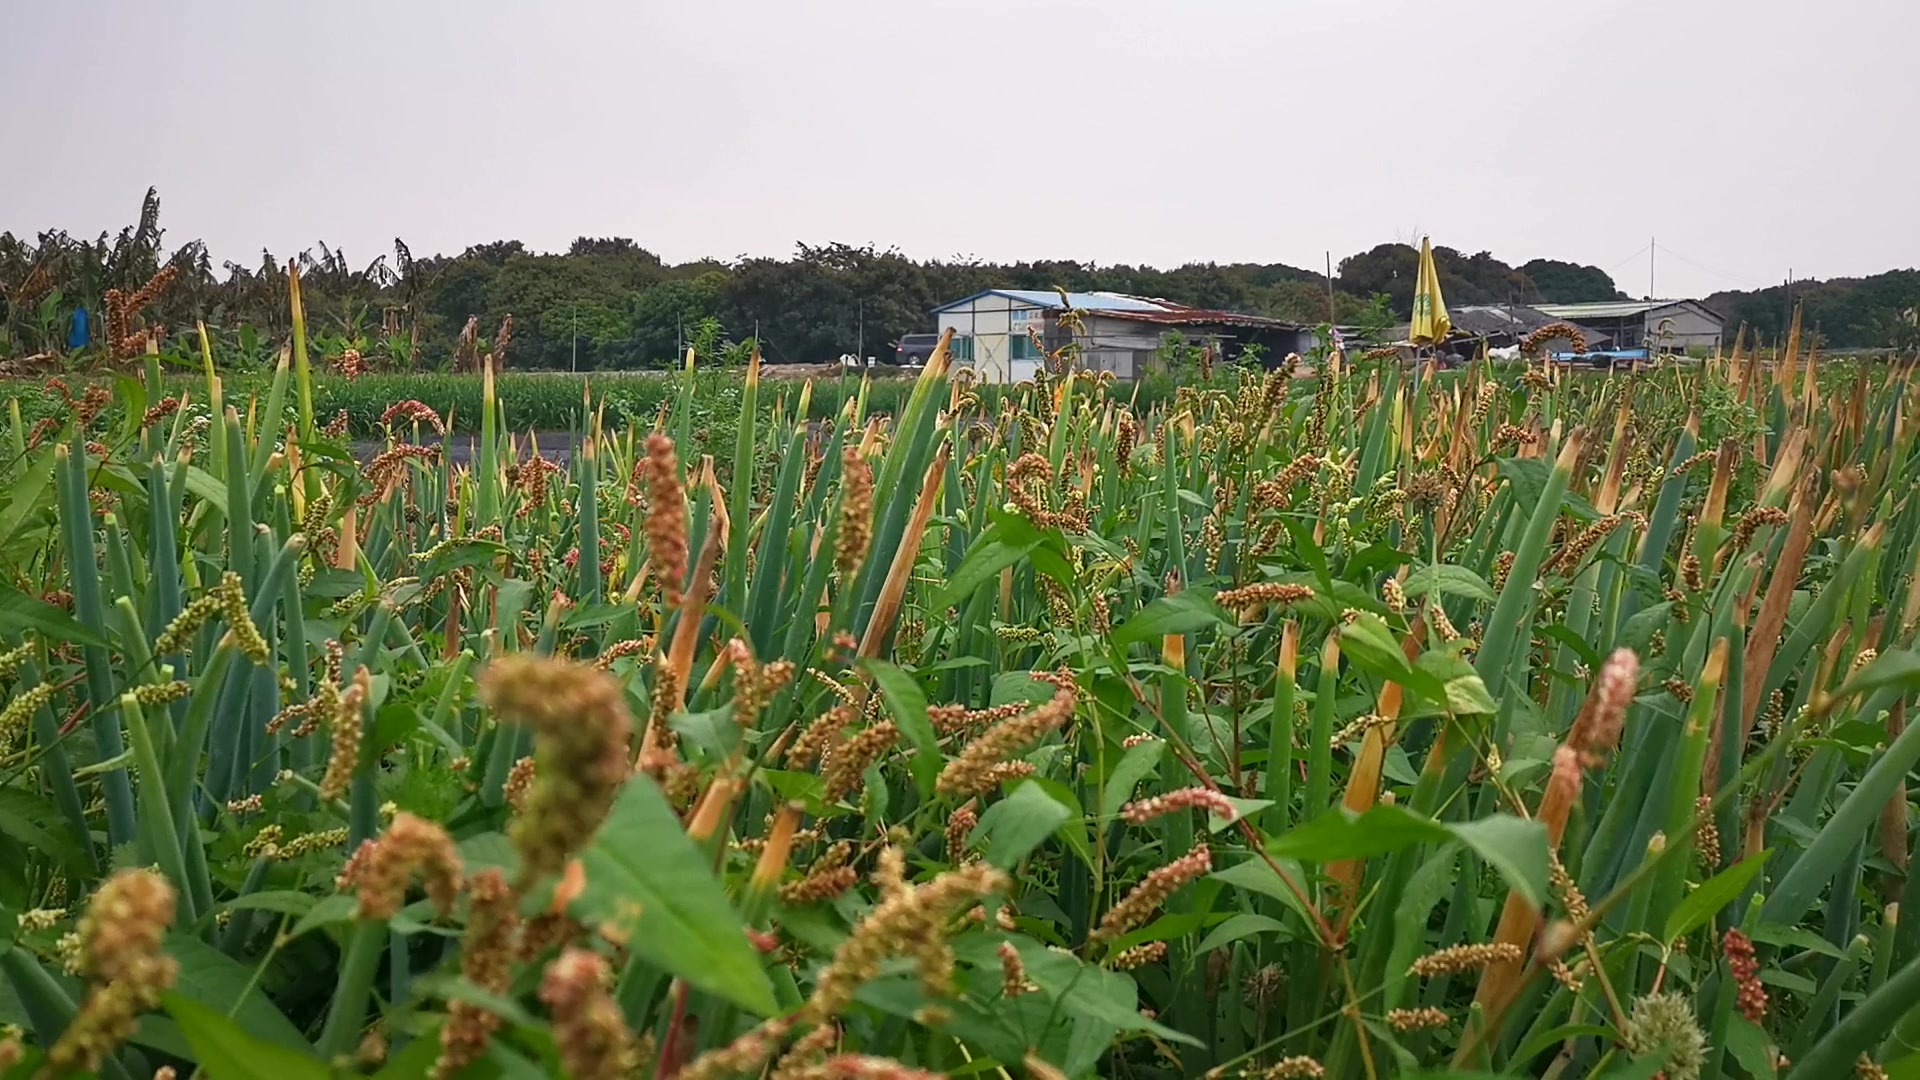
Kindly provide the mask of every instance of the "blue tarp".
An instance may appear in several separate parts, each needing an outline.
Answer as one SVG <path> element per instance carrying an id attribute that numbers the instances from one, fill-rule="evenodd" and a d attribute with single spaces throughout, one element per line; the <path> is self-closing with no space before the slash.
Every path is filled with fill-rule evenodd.
<path id="1" fill-rule="evenodd" d="M 88 313 L 83 306 L 75 310 L 70 325 L 70 330 L 67 344 L 70 351 L 77 351 L 83 349 L 88 345 L 90 338 L 90 326 Z"/>

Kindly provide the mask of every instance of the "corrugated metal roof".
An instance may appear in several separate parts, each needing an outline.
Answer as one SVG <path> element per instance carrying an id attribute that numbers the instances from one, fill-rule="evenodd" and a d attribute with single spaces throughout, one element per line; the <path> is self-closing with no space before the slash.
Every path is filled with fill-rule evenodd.
<path id="1" fill-rule="evenodd" d="M 1118 318 L 1172 325 L 1211 323 L 1252 326 L 1299 328 L 1299 324 L 1248 314 L 1195 308 L 1161 299 L 1152 299 L 1107 292 L 1081 293 L 1066 293 L 1066 308 Z M 1050 310 L 1063 310 L 1060 293 L 1054 291 L 990 289 L 942 305 L 932 310 L 935 315 L 968 304 L 987 296 L 999 296 Z"/>
<path id="2" fill-rule="evenodd" d="M 1654 300 L 1650 301 L 1626 301 L 1571 304 L 1535 305 L 1537 310 L 1554 318 L 1576 320 L 1583 318 L 1601 319 L 1616 318 L 1629 318 L 1662 309 L 1681 306 L 1699 306 L 1692 300 Z"/>
<path id="3" fill-rule="evenodd" d="M 1169 305 L 1139 298 L 1110 293 L 1071 293 L 1067 294 L 1067 306 L 1076 309 L 1092 311 L 1118 311 L 1153 312 L 1169 310 Z M 1029 290 L 989 289 L 942 305 L 932 310 L 935 314 L 968 304 L 987 296 L 998 296 L 1053 310 L 1062 310 L 1060 293 L 1049 290 Z"/>

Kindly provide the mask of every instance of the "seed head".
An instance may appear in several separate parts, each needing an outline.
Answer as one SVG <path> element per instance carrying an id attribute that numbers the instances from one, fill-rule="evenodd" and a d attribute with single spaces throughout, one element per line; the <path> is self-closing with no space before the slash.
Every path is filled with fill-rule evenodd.
<path id="1" fill-rule="evenodd" d="M 516 897 L 500 869 L 488 868 L 473 876 L 469 884 L 469 915 L 461 946 L 461 974 L 469 981 L 490 992 L 501 995 L 509 991 L 521 922 Z M 435 1080 L 446 1080 L 481 1057 L 502 1020 L 498 1015 L 471 1002 L 456 1000 L 449 1002 L 447 1020 L 440 1033 L 441 1051 L 431 1073 Z"/>
<path id="2" fill-rule="evenodd" d="M 829 802 L 838 802 L 858 787 L 866 770 L 881 758 L 898 740 L 899 731 L 891 720 L 883 720 L 867 728 L 831 749 L 827 755 L 824 781 L 825 797 Z"/>
<path id="3" fill-rule="evenodd" d="M 984 794 L 994 789 L 999 782 L 992 771 L 993 767 L 1039 739 L 1043 735 L 1064 725 L 1072 715 L 1077 701 L 1077 691 L 1070 674 L 1052 678 L 1057 690 L 1051 699 L 1027 712 L 996 724 L 966 746 L 960 754 L 949 760 L 936 781 L 936 791 L 943 796 L 967 796 Z"/>
<path id="4" fill-rule="evenodd" d="M 1167 952 L 1167 944 L 1163 941 L 1143 943 L 1125 950 L 1112 957 L 1109 961 L 1109 966 L 1119 970 L 1130 970 L 1148 966 L 1163 961 Z"/>
<path id="5" fill-rule="evenodd" d="M 503 720 L 533 727 L 538 767 L 522 813 L 513 822 L 509 835 L 521 857 L 521 885 L 560 871 L 603 821 L 629 771 L 632 724 L 620 683 L 604 672 L 555 658 L 512 653 L 495 661 L 481 678 L 481 697 Z"/>
<path id="6" fill-rule="evenodd" d="M 331 752 L 327 768 L 319 785 L 321 798 L 335 800 L 345 793 L 359 766 L 364 730 L 364 712 L 372 681 L 366 666 L 361 666 L 356 671 L 352 683 L 345 692 L 340 693 L 331 720 Z"/>
<path id="7" fill-rule="evenodd" d="M 1621 648 L 1612 653 L 1603 666 L 1565 742 L 1581 755 L 1584 764 L 1594 768 L 1605 762 L 1605 754 L 1618 744 L 1628 708 L 1632 702 L 1639 674 L 1639 660 L 1631 649 Z"/>
<path id="8" fill-rule="evenodd" d="M 1038 987 L 1027 978 L 1023 961 L 1017 948 L 1009 941 L 1003 941 L 996 947 L 1002 969 L 1002 993 L 1004 997 L 1010 998 L 1037 991 Z"/>
<path id="9" fill-rule="evenodd" d="M 421 878 L 431 901 L 442 916 L 449 915 L 462 885 L 463 868 L 451 838 L 441 826 L 408 813 L 400 812 L 382 835 L 363 844 L 349 860 L 341 876 L 341 888 L 354 888 L 360 901 L 355 916 L 364 919 L 392 919 L 404 905 L 407 887 L 415 874 Z"/>
<path id="10" fill-rule="evenodd" d="M 1215 595 L 1215 603 L 1230 611 L 1248 611 L 1269 606 L 1282 606 L 1312 600 L 1315 594 L 1310 586 L 1292 583 L 1263 582 L 1221 591 Z"/>
<path id="11" fill-rule="evenodd" d="M 149 870 L 120 871 L 100 886 L 77 927 L 83 974 L 99 982 L 112 982 L 128 974 L 126 965 L 159 954 L 162 941 L 175 916 L 176 900 L 174 889 L 164 876 Z"/>
<path id="12" fill-rule="evenodd" d="M 799 1014 L 811 1022 L 820 1023 L 840 1014 L 852 1001 L 857 987 L 877 975 L 882 960 L 904 954 L 916 962 L 924 989 L 933 994 L 946 994 L 954 966 L 953 954 L 943 935 L 948 917 L 968 903 L 1004 889 L 1009 881 L 999 870 L 978 863 L 944 873 L 917 887 L 904 882 L 904 857 L 896 847 L 884 850 L 875 878 L 881 889 L 881 898 L 837 949 L 832 960 L 821 972 L 812 995 Z"/>
<path id="13" fill-rule="evenodd" d="M 1092 935 L 1093 939 L 1109 942 L 1142 925 L 1179 888 L 1211 871 L 1211 854 L 1207 845 L 1202 842 L 1180 858 L 1152 870 L 1125 896 L 1108 911 Z"/>
<path id="14" fill-rule="evenodd" d="M 835 568 L 843 583 L 850 583 L 866 556 L 871 541 L 874 498 L 872 467 L 853 445 L 843 451 L 843 486 L 840 521 L 835 544 Z"/>
<path id="15" fill-rule="evenodd" d="M 503 791 L 505 801 L 516 812 L 524 811 L 527 798 L 530 795 L 536 774 L 536 760 L 531 755 L 518 759 L 511 768 L 504 782 Z"/>
<path id="16" fill-rule="evenodd" d="M 669 607 L 677 607 L 681 601 L 687 577 L 688 549 L 685 493 L 673 440 L 656 432 L 648 438 L 645 466 L 648 482 L 648 512 L 645 525 L 650 563 Z"/>
<path id="17" fill-rule="evenodd" d="M 1663 1046 L 1667 1048 L 1662 1072 L 1668 1080 L 1697 1080 L 1704 1066 L 1708 1040 L 1699 1025 L 1691 1005 L 1683 995 L 1669 992 L 1641 997 L 1634 1000 L 1623 1035 L 1623 1041 L 1629 1053 L 1639 1057 L 1659 1052 Z"/>
<path id="18" fill-rule="evenodd" d="M 1443 1009 L 1433 1007 L 1391 1009 L 1386 1016 L 1388 1023 L 1398 1031 L 1407 1032 L 1444 1026 L 1450 1018 Z"/>
<path id="19" fill-rule="evenodd" d="M 1202 786 L 1194 786 L 1143 799 L 1127 804 L 1121 811 L 1122 817 L 1133 824 L 1140 824 L 1163 815 L 1187 809 L 1195 809 L 1230 820 L 1236 819 L 1237 812 L 1231 800 L 1218 791 Z"/>
<path id="20" fill-rule="evenodd" d="M 176 913 L 173 887 L 158 873 L 143 869 L 119 872 L 102 885 L 93 898 L 75 936 L 77 966 L 92 984 L 77 1013 L 48 1052 L 43 1075 L 55 1076 L 97 1071 L 106 1058 L 136 1031 L 139 1015 L 157 1006 L 161 996 L 176 981 L 178 962 L 161 951 L 161 943 Z"/>
<path id="21" fill-rule="evenodd" d="M 1756 1024 L 1764 1023 L 1768 1002 L 1768 995 L 1759 977 L 1760 965 L 1751 939 L 1737 928 L 1730 928 L 1722 938 L 1723 951 L 1728 963 L 1729 973 L 1737 987 L 1737 1007 L 1746 1018 Z"/>
<path id="22" fill-rule="evenodd" d="M 612 974 L 606 960 L 591 951 L 568 947 L 548 966 L 539 990 L 540 1001 L 548 1007 L 553 1019 L 556 1049 L 570 1076 L 578 1080 L 622 1080 L 635 1074 L 639 1066 L 635 1041 L 619 1007 L 607 990 Z"/>
<path id="23" fill-rule="evenodd" d="M 1495 962 L 1516 963 L 1522 959 L 1523 951 L 1519 945 L 1503 942 L 1495 943 L 1458 945 L 1439 950 L 1415 960 L 1410 968 L 1410 975 L 1421 977 L 1454 974 L 1484 968 Z"/>

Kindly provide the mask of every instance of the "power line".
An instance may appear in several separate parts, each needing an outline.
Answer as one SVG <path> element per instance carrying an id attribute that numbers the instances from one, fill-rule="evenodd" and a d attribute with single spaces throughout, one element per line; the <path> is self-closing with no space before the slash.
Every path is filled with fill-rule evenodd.
<path id="1" fill-rule="evenodd" d="M 1658 250 L 1662 253 L 1669 255 L 1695 268 L 1724 279 L 1750 285 L 1760 285 L 1764 283 L 1745 275 L 1731 273 L 1700 262 L 1662 245 Z"/>

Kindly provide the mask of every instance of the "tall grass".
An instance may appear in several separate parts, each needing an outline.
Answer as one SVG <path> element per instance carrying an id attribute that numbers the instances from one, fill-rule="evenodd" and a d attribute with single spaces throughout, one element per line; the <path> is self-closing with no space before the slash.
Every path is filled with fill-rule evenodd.
<path id="1" fill-rule="evenodd" d="M 1155 403 L 1102 380 L 1056 373 L 994 395 L 947 377 L 943 353 L 912 383 L 796 386 L 733 371 L 724 403 L 694 357 L 645 401 L 565 379 L 568 463 L 536 456 L 518 400 L 545 377 L 448 380 L 450 395 L 372 424 L 384 452 L 360 463 L 325 435 L 335 385 L 286 362 L 258 389 L 202 382 L 209 422 L 168 409 L 157 362 L 105 402 L 63 404 L 54 431 L 12 412 L 0 515 L 1 877 L 12 1067 L 119 1075 L 646 1076 L 1836 1076 L 1920 1068 L 1920 933 L 1905 923 L 1920 739 L 1905 714 L 1919 688 L 1915 415 L 1908 371 L 1833 367 L 1792 354 L 1609 377 L 1325 365 L 1311 381 L 1238 373 L 1233 388 L 1179 387 Z M 448 411 L 472 426 L 478 450 L 457 468 L 428 445 Z"/>

